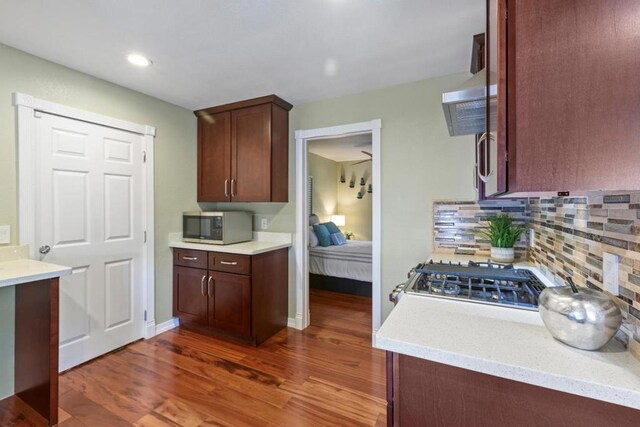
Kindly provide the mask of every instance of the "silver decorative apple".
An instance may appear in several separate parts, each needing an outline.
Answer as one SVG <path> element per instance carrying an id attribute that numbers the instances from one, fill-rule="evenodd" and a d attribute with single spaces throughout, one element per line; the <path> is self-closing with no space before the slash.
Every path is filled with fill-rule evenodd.
<path id="1" fill-rule="evenodd" d="M 578 289 L 569 277 L 570 286 L 554 287 L 548 287 L 540 294 L 539 303 L 539 311 L 545 325 L 555 338 L 573 347 L 585 350 L 596 350 L 602 347 L 615 335 L 622 323 L 622 314 L 612 299 L 602 292 L 586 288 Z"/>

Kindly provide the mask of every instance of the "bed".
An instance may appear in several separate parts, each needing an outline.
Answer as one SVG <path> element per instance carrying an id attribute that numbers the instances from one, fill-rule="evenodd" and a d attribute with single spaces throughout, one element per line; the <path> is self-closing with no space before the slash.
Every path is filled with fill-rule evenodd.
<path id="1" fill-rule="evenodd" d="M 372 268 L 372 241 L 364 241 L 350 240 L 345 245 L 337 246 L 332 245 L 327 247 L 317 246 L 309 248 L 309 259 L 310 287 L 325 290 L 356 295 L 371 296 Z"/>

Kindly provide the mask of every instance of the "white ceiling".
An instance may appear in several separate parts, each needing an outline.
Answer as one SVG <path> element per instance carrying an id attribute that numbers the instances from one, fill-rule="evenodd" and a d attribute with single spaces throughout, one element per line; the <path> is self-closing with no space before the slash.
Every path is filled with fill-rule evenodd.
<path id="1" fill-rule="evenodd" d="M 371 157 L 361 152 L 363 151 L 372 152 L 372 134 L 367 134 L 351 135 L 337 138 L 325 139 L 310 141 L 308 145 L 309 152 L 334 161 L 339 162 L 370 159 Z"/>
<path id="2" fill-rule="evenodd" d="M 191 109 L 196 109 L 274 93 L 295 104 L 469 70 L 472 35 L 484 31 L 484 0 L 192 0 L 140 0 L 118 1 L 94 0 L 0 0 L 0 42 L 80 71 Z M 143 53 L 155 63 L 146 69 L 133 68 L 124 58 L 131 52 Z"/>

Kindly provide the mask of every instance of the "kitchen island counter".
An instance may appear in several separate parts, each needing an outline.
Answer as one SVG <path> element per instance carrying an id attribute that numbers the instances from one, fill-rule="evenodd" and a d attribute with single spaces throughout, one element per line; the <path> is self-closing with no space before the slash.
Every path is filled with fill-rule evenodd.
<path id="1" fill-rule="evenodd" d="M 640 410 L 640 362 L 618 342 L 613 340 L 602 349 L 594 352 L 575 349 L 555 340 L 543 324 L 538 312 L 467 302 L 404 294 L 375 336 L 375 347 L 388 351 L 529 384 L 625 406 Z"/>

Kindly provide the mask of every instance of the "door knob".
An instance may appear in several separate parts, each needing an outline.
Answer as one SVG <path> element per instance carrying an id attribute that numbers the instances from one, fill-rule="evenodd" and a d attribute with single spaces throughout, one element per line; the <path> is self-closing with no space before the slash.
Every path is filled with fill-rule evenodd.
<path id="1" fill-rule="evenodd" d="M 42 254 L 46 254 L 50 252 L 51 248 L 49 245 L 44 245 L 39 248 L 39 252 Z"/>

